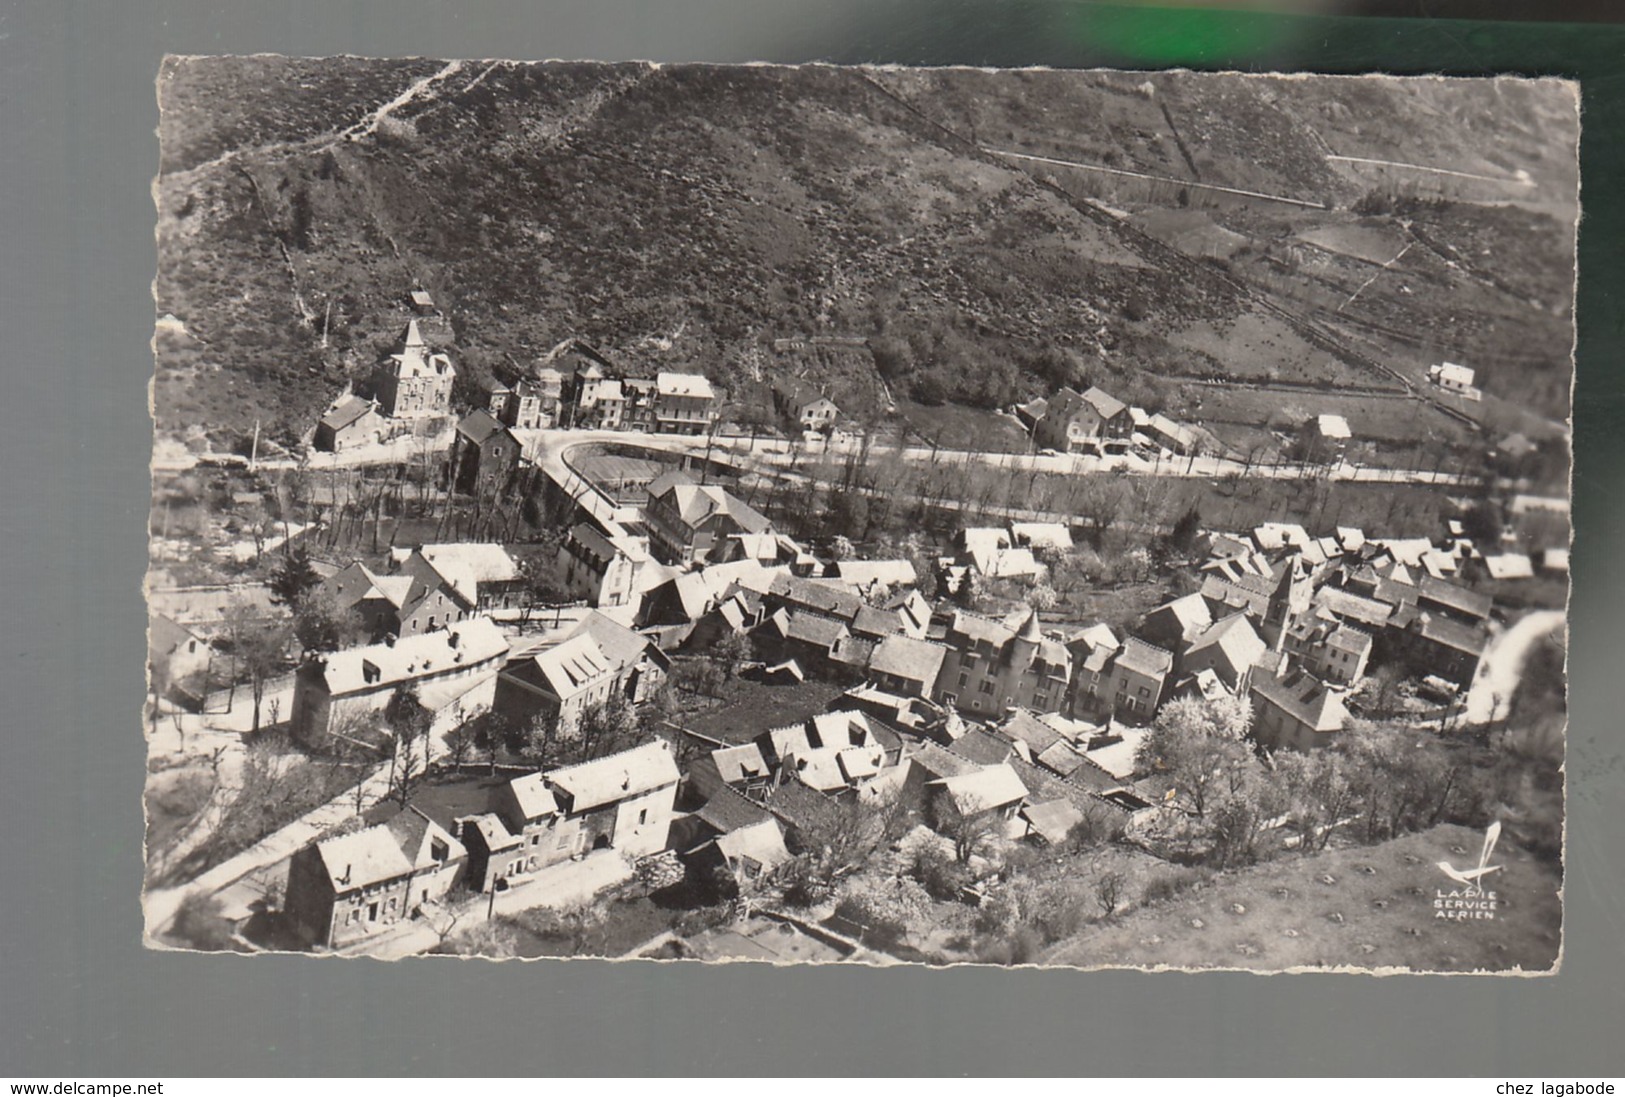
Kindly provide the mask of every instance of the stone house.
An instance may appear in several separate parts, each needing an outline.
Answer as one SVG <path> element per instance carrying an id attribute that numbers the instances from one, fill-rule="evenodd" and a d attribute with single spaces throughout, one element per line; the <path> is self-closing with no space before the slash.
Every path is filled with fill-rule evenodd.
<path id="1" fill-rule="evenodd" d="M 1033 432 L 1034 441 L 1039 447 L 1068 453 L 1085 441 L 1126 438 L 1132 434 L 1133 424 L 1126 405 L 1097 387 L 1091 387 L 1081 393 L 1066 386 L 1049 400 L 1043 417 L 1037 424 Z"/>
<path id="2" fill-rule="evenodd" d="M 398 687 L 417 688 L 420 701 L 433 709 L 431 690 L 446 694 L 454 684 L 460 692 L 497 673 L 508 651 L 508 640 L 490 619 L 475 616 L 443 630 L 322 655 L 310 660 L 296 672 L 290 726 L 294 738 L 309 746 L 322 746 L 330 733 L 343 733 L 350 719 L 381 713 Z"/>
<path id="3" fill-rule="evenodd" d="M 932 693 L 937 701 L 974 715 L 997 717 L 1013 706 L 1041 712 L 1057 711 L 1063 706 L 1072 674 L 1071 654 L 1062 641 L 1044 634 L 1037 611 L 1030 610 L 1019 627 L 963 611 L 955 612 L 941 641 L 948 650 Z"/>
<path id="4" fill-rule="evenodd" d="M 1332 688 L 1302 668 L 1291 668 L 1284 662 L 1285 676 L 1262 674 L 1255 676 L 1250 688 L 1253 716 L 1252 737 L 1269 749 L 1311 749 L 1329 741 L 1327 737 L 1341 730 L 1347 718 L 1342 691 Z"/>
<path id="5" fill-rule="evenodd" d="M 155 612 L 149 615 L 148 641 L 149 653 L 149 679 L 154 692 L 192 711 L 200 711 L 208 692 L 213 650 L 207 639 L 163 614 Z"/>
<path id="6" fill-rule="evenodd" d="M 673 818 L 681 774 L 666 739 L 653 739 L 647 743 L 587 762 L 516 778 L 497 796 L 494 811 L 520 839 L 522 875 L 598 850 L 616 850 L 633 858 L 663 851 Z"/>
<path id="7" fill-rule="evenodd" d="M 661 371 L 657 376 L 654 409 L 655 433 L 697 435 L 706 433 L 715 422 L 717 407 L 717 394 L 707 378 L 699 374 Z"/>
<path id="8" fill-rule="evenodd" d="M 408 807 L 386 822 L 354 832 L 308 843 L 290 858 L 284 909 L 295 930 L 308 943 L 328 949 L 343 948 L 417 915 L 423 907 L 442 899 L 460 880 L 468 852 L 457 839 L 418 810 Z"/>
<path id="9" fill-rule="evenodd" d="M 375 401 L 352 395 L 343 396 L 319 421 L 313 439 L 314 448 L 322 452 L 338 453 L 380 440 L 386 428 Z"/>
<path id="10" fill-rule="evenodd" d="M 458 491 L 482 496 L 501 491 L 507 486 L 518 469 L 523 447 L 516 436 L 498 418 L 481 408 L 464 417 L 456 426 L 450 458 L 453 484 Z"/>
<path id="11" fill-rule="evenodd" d="M 670 660 L 647 638 L 594 609 L 552 645 L 509 663 L 498 676 L 492 710 L 521 727 L 539 718 L 556 719 L 559 735 L 570 736 L 587 708 L 616 696 L 634 705 L 644 702 L 669 672 Z"/>
<path id="12" fill-rule="evenodd" d="M 1172 653 L 1134 637 L 1127 637 L 1113 656 L 1106 677 L 1105 699 L 1115 713 L 1127 719 L 1144 721 L 1152 718 L 1160 707 L 1174 661 Z"/>
<path id="13" fill-rule="evenodd" d="M 689 565 L 703 564 L 720 555 L 734 534 L 756 534 L 770 532 L 773 526 L 767 518 L 719 486 L 698 484 L 685 472 L 674 470 L 659 477 L 649 485 L 647 502 L 642 512 L 650 537 L 651 550 L 662 562 Z"/>
<path id="14" fill-rule="evenodd" d="M 638 597 L 637 582 L 641 569 L 652 560 L 647 535 L 632 535 L 617 525 L 614 533 L 606 533 L 595 525 L 584 522 L 573 526 L 561 543 L 558 560 L 559 575 L 567 592 L 601 608 L 632 604 Z"/>
<path id="15" fill-rule="evenodd" d="M 779 414 L 805 431 L 827 430 L 833 427 L 839 415 L 839 408 L 825 393 L 802 381 L 784 382 L 774 388 L 774 402 Z"/>
<path id="16" fill-rule="evenodd" d="M 374 370 L 368 384 L 369 394 L 378 406 L 379 414 L 392 419 L 420 419 L 447 415 L 450 410 L 451 393 L 456 371 L 446 354 L 432 350 L 423 339 L 417 319 L 412 319 L 408 324 L 397 350 L 384 358 Z"/>

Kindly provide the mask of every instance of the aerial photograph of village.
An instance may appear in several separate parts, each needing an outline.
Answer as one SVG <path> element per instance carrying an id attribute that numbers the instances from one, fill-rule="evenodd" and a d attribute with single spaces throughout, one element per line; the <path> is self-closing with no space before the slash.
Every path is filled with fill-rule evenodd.
<path id="1" fill-rule="evenodd" d="M 143 908 L 149 948 L 397 959 L 420 956 L 1293 971 L 1551 973 L 1561 953 L 1572 354 L 1579 120 L 1575 85 L 1557 80 L 247 56 L 167 58 L 159 74 L 152 474 Z"/>

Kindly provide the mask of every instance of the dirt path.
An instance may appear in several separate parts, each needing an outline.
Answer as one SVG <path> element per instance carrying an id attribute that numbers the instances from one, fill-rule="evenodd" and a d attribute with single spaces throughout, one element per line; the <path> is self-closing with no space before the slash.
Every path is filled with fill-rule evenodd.
<path id="1" fill-rule="evenodd" d="M 1469 724 L 1489 723 L 1496 715 L 1504 715 L 1520 680 L 1523 667 L 1533 645 L 1565 624 L 1565 612 L 1560 610 L 1545 610 L 1531 613 L 1491 639 L 1482 659 L 1478 674 L 1469 690 L 1464 717 Z"/>

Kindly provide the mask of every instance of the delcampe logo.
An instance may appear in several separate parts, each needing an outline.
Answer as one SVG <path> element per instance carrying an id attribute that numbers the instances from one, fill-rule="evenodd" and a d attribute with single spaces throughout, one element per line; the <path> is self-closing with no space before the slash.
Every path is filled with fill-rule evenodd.
<path id="1" fill-rule="evenodd" d="M 1434 901 L 1435 917 L 1453 920 L 1494 920 L 1496 907 L 1496 892 L 1485 888 L 1484 879 L 1504 866 L 1488 864 L 1501 833 L 1501 822 L 1495 821 L 1487 828 L 1479 859 L 1475 866 L 1459 869 L 1447 860 L 1438 862 L 1437 867 L 1460 886 L 1452 889 L 1437 889 Z"/>

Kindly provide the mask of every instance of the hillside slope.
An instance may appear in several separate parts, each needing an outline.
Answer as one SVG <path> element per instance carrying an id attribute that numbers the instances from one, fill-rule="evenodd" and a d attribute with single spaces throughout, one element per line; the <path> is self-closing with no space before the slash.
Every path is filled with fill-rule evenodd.
<path id="1" fill-rule="evenodd" d="M 1255 288 L 1210 265 L 1191 261 L 1069 188 L 985 149 L 962 134 L 955 104 L 1001 104 L 1011 117 L 1041 118 L 1059 74 L 991 76 L 969 69 L 913 74 L 813 66 L 804 68 L 282 60 L 171 59 L 162 82 L 164 170 L 158 183 L 160 257 L 155 306 L 185 326 L 160 338 L 155 401 L 160 429 L 177 434 L 205 427 L 227 445 L 258 420 L 285 442 L 301 433 L 342 385 L 373 362 L 403 323 L 405 293 L 426 286 L 449 316 L 460 365 L 476 376 L 504 358 L 528 359 L 572 334 L 598 342 L 636 368 L 697 368 L 741 394 L 785 367 L 770 351 L 773 338 L 817 332 L 870 337 L 875 356 L 847 355 L 828 382 L 864 404 L 880 390 L 992 406 L 1069 381 L 1097 381 L 1154 406 L 1156 374 L 1228 372 L 1336 384 L 1369 381 L 1370 362 L 1301 325 Z M 1087 104 L 1125 99 L 1088 73 L 1076 76 L 1068 119 L 1083 118 Z M 1171 171 L 1220 156 L 1218 140 L 1144 162 Z M 1226 95 L 1268 112 L 1263 83 L 1224 76 Z M 1242 362 L 1225 361 L 1223 338 L 1239 323 L 1253 333 Z M 1247 159 L 1246 130 L 1225 132 L 1225 163 Z M 1155 126 L 1137 99 L 1131 126 Z M 1254 135 L 1254 145 L 1280 143 L 1274 131 Z M 1253 158 L 1286 181 L 1258 146 Z"/>

